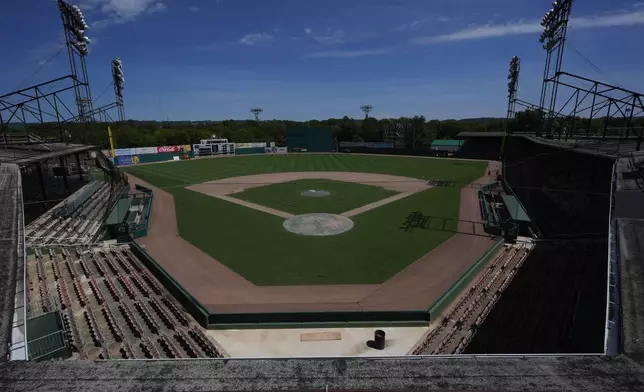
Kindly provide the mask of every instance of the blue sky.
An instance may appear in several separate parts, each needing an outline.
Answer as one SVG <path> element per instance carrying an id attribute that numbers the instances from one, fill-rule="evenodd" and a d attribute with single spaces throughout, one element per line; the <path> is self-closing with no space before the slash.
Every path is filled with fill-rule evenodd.
<path id="1" fill-rule="evenodd" d="M 86 33 L 93 40 L 87 66 L 95 99 L 111 84 L 110 60 L 120 55 L 126 80 L 125 109 L 127 118 L 185 120 L 249 118 L 251 106 L 262 106 L 265 119 L 321 119 L 344 116 L 361 117 L 360 104 L 371 103 L 374 117 L 423 115 L 440 119 L 505 115 L 506 105 L 506 78 L 509 59 L 516 54 L 522 61 L 519 98 L 538 103 L 545 53 L 538 41 L 541 17 L 550 7 L 550 1 L 534 0 L 210 0 L 77 0 L 90 27 Z M 628 89 L 644 92 L 644 51 L 640 40 L 644 35 L 644 2 L 617 0 L 575 0 L 563 70 L 610 82 L 615 81 Z M 58 53 L 62 44 L 62 28 L 55 0 L 5 0 L 0 3 L 0 27 L 12 37 L 3 41 L 3 59 L 0 63 L 0 93 L 69 73 L 65 51 Z M 111 88 L 99 98 L 98 106 L 114 100 Z M 19 83 L 41 67 L 37 75 Z"/>

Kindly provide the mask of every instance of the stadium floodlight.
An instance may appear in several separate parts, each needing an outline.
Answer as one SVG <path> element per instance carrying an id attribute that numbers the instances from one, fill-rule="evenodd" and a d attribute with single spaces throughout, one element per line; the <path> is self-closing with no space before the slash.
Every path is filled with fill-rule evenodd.
<path id="1" fill-rule="evenodd" d="M 91 42 L 91 39 L 85 35 L 85 31 L 89 28 L 79 7 L 75 5 L 71 5 L 63 0 L 58 0 L 58 5 L 61 15 L 69 44 L 76 49 L 81 56 L 84 56 L 88 54 L 88 46 Z"/>
<path id="2" fill-rule="evenodd" d="M 519 73 L 520 71 L 520 60 L 517 56 L 513 56 L 510 62 L 509 69 L 508 77 L 509 83 L 507 84 L 508 88 L 509 97 L 511 100 L 515 100 L 517 90 Z"/>
<path id="3" fill-rule="evenodd" d="M 255 119 L 258 123 L 260 121 L 260 117 L 259 117 L 262 112 L 263 114 L 263 109 L 258 107 L 250 108 L 251 114 L 252 112 L 255 117 Z"/>
<path id="4" fill-rule="evenodd" d="M 123 98 L 124 80 L 122 65 L 122 62 L 120 58 L 117 58 L 111 61 L 114 90 L 116 98 L 116 102 L 118 110 L 119 119 L 122 123 L 125 117 L 124 112 Z"/>
<path id="5" fill-rule="evenodd" d="M 364 105 L 363 105 L 360 107 L 361 109 L 365 114 L 365 119 L 368 119 L 369 117 L 369 113 L 372 111 L 373 107 L 372 105 L 368 104 Z"/>
<path id="6" fill-rule="evenodd" d="M 548 50 L 548 51 L 555 47 L 561 40 L 560 38 L 563 27 L 567 25 L 571 10 L 572 0 L 558 0 L 553 2 L 551 10 L 545 14 L 540 23 L 544 29 L 538 41 L 543 44 L 544 49 Z"/>

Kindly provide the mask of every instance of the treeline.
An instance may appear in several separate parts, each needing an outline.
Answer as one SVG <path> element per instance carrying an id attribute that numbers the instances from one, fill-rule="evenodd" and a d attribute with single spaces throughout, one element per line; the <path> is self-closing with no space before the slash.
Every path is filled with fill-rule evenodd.
<path id="1" fill-rule="evenodd" d="M 538 110 L 526 110 L 517 114 L 516 119 L 509 122 L 502 118 L 481 118 L 457 120 L 426 120 L 423 116 L 405 117 L 394 119 L 353 119 L 346 117 L 340 119 L 314 120 L 301 122 L 278 120 L 256 121 L 252 120 L 196 121 L 186 122 L 128 121 L 121 123 L 103 124 L 95 123 L 88 126 L 66 125 L 63 130 L 52 124 L 34 124 L 29 126 L 30 131 L 42 136 L 55 137 L 62 135 L 64 139 L 72 142 L 97 145 L 101 148 L 108 148 L 107 125 L 111 127 L 114 142 L 119 148 L 192 144 L 214 135 L 220 138 L 226 138 L 233 142 L 275 142 L 279 145 L 285 145 L 286 129 L 293 127 L 311 128 L 324 127 L 333 129 L 335 141 L 382 141 L 385 128 L 389 125 L 395 123 L 404 125 L 411 129 L 412 135 L 408 137 L 408 148 L 421 148 L 430 144 L 433 139 L 455 139 L 460 132 L 482 132 L 505 131 L 507 122 L 507 130 L 511 132 L 536 132 L 544 128 L 543 117 Z M 595 119 L 589 123 L 587 119 L 567 118 L 557 122 L 553 126 L 554 132 L 566 132 L 600 134 L 605 127 L 618 127 L 625 126 L 625 120 L 612 119 L 606 125 L 603 119 Z M 644 119 L 638 118 L 638 123 L 644 124 Z"/>
<path id="2" fill-rule="evenodd" d="M 427 120 L 421 116 L 411 118 L 385 119 L 370 118 L 358 120 L 345 117 L 341 119 L 315 120 L 301 122 L 278 120 L 269 120 L 257 122 L 253 120 L 237 120 L 190 122 L 127 121 L 119 124 L 110 124 L 114 142 L 120 148 L 171 145 L 193 144 L 214 135 L 220 138 L 225 138 L 232 142 L 274 142 L 278 145 L 285 145 L 286 129 L 295 127 L 315 129 L 321 127 L 333 129 L 335 141 L 382 141 L 385 128 L 388 124 L 396 123 L 406 125 L 413 131 L 412 141 L 416 146 L 429 145 L 433 139 L 446 139 L 455 138 L 460 132 L 469 131 L 479 132 L 498 131 L 503 128 L 504 120 L 492 118 L 459 120 Z M 93 130 L 89 132 L 74 132 L 73 139 L 79 142 L 84 139 L 85 143 L 97 145 L 103 148 L 108 148 L 107 135 L 103 129 L 108 125 L 93 124 Z"/>

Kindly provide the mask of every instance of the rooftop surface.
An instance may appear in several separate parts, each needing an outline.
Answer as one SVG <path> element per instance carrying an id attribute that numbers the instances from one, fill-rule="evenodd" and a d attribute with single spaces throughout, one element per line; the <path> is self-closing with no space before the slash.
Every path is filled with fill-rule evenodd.
<path id="1" fill-rule="evenodd" d="M 95 146 L 74 144 L 59 143 L 47 144 L 53 148 L 50 150 L 43 150 L 36 145 L 31 145 L 7 147 L 0 147 L 0 162 L 11 163 L 22 165 L 32 164 L 63 156 L 70 155 L 95 149 Z"/>

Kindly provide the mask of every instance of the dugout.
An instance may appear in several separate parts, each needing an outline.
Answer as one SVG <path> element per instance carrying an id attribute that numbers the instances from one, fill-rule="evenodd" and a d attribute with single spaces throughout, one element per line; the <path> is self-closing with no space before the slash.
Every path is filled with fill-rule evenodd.
<path id="1" fill-rule="evenodd" d="M 333 132 L 332 128 L 322 127 L 298 127 L 296 128 L 290 128 L 286 130 L 286 141 L 288 152 L 333 152 L 335 149 L 333 137 Z"/>
<path id="2" fill-rule="evenodd" d="M 511 195 L 503 194 L 501 197 L 506 208 L 508 212 L 512 223 L 513 223 L 518 227 L 518 231 L 519 235 L 526 236 L 531 236 L 530 232 L 531 220 L 527 213 L 519 201 L 515 196 Z"/>

